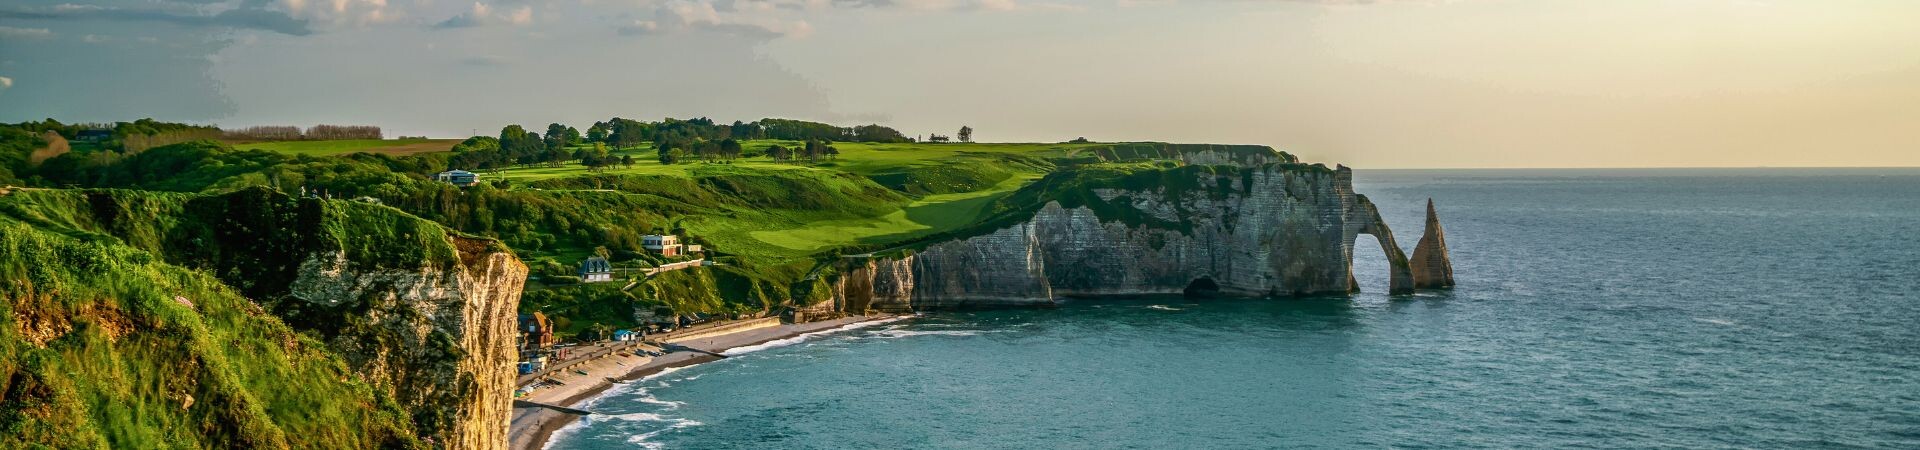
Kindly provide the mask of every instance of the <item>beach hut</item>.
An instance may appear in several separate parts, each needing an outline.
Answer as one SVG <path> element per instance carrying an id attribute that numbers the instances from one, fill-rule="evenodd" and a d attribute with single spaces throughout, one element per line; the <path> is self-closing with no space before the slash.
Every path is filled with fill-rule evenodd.
<path id="1" fill-rule="evenodd" d="M 636 337 L 636 333 L 630 330 L 621 329 L 623 330 L 616 330 L 613 334 L 613 341 L 631 341 Z"/>

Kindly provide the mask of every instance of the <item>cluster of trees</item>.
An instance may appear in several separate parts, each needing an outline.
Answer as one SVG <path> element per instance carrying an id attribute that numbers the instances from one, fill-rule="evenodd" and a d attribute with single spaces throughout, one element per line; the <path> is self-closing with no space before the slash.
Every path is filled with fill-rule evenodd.
<path id="1" fill-rule="evenodd" d="M 767 149 L 766 154 L 775 161 L 788 162 L 796 162 L 803 161 L 811 163 L 823 157 L 831 159 L 837 156 L 840 152 L 832 146 L 830 141 L 808 140 L 801 146 L 791 148 L 775 145 Z"/>
<path id="2" fill-rule="evenodd" d="M 228 139 L 273 141 L 290 140 L 333 140 L 356 139 L 383 139 L 383 130 L 377 126 L 353 125 L 335 125 L 321 124 L 304 129 L 294 126 L 256 126 L 221 130 L 222 136 Z"/>
<path id="3" fill-rule="evenodd" d="M 577 140 L 579 133 L 576 129 L 557 123 L 548 126 L 548 136 L 544 137 L 517 124 L 504 127 L 497 137 L 481 136 L 470 137 L 452 148 L 455 155 L 448 160 L 449 168 L 472 169 L 481 170 L 540 164 L 556 166 L 570 160 L 577 159 L 569 149 Z"/>
<path id="4" fill-rule="evenodd" d="M 580 148 L 574 151 L 572 157 L 586 166 L 592 171 L 598 172 L 612 166 L 617 165 L 630 169 L 636 162 L 631 155 L 612 156 L 604 143 L 595 142 L 590 146 Z"/>
<path id="5" fill-rule="evenodd" d="M 962 126 L 957 133 L 959 142 L 972 142 L 972 134 L 973 130 L 968 126 Z M 927 137 L 927 142 L 941 143 L 950 142 L 954 139 L 946 135 L 932 134 Z"/>
<path id="6" fill-rule="evenodd" d="M 742 156 L 744 149 L 738 140 L 731 138 L 727 138 L 717 141 L 701 140 L 687 141 L 681 140 L 656 142 L 656 150 L 659 160 L 663 164 L 675 164 L 686 161 L 690 158 L 696 157 L 704 161 L 711 162 L 720 160 L 731 161 Z"/>

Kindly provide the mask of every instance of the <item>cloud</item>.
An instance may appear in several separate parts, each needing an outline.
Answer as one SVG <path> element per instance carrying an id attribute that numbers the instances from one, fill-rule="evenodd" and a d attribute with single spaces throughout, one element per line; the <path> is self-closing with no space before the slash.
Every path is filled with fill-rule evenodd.
<path id="1" fill-rule="evenodd" d="M 0 76 L 0 90 L 8 89 L 12 87 L 14 82 L 12 78 L 3 76 Z"/>
<path id="2" fill-rule="evenodd" d="M 48 28 L 25 28 L 6 26 L 0 26 L 0 38 L 25 40 L 30 39 L 44 39 L 52 37 L 53 33 Z"/>
<path id="3" fill-rule="evenodd" d="M 79 21 L 84 20 L 138 21 L 168 23 L 185 27 L 254 29 L 298 36 L 310 35 L 312 31 L 305 20 L 296 19 L 283 12 L 265 9 L 257 5 L 245 5 L 213 14 L 185 13 L 154 9 L 134 9 L 95 5 L 62 4 L 48 8 L 0 10 L 0 18 L 15 19 Z"/>
<path id="4" fill-rule="evenodd" d="M 629 24 L 620 26 L 615 30 L 622 35 L 633 36 L 648 35 L 657 33 L 660 28 L 658 22 L 651 20 L 636 20 Z"/>
<path id="5" fill-rule="evenodd" d="M 841 0 L 833 3 L 834 5 L 855 8 L 869 8 L 882 9 L 887 8 L 926 12 L 966 12 L 970 11 L 987 12 L 1052 11 L 1077 12 L 1088 10 L 1085 6 L 1069 3 L 1047 2 L 1029 2 L 1021 0 Z M 1118 0 L 1125 6 L 1140 0 Z M 1171 2 L 1175 0 L 1147 0 Z"/>
<path id="6" fill-rule="evenodd" d="M 530 6 L 524 6 L 509 12 L 496 12 L 495 8 L 483 2 L 475 2 L 468 11 L 449 18 L 434 25 L 433 28 L 444 29 L 467 28 L 498 24 L 517 25 L 527 25 L 533 23 L 533 13 Z"/>
<path id="7" fill-rule="evenodd" d="M 679 31 L 708 31 L 762 39 L 786 37 L 805 37 L 813 32 L 812 26 L 804 20 L 786 18 L 792 9 L 792 3 L 761 2 L 730 2 L 718 4 L 709 0 L 673 0 L 656 9 L 653 20 L 637 20 L 629 24 L 616 27 L 618 34 L 633 36 Z"/>

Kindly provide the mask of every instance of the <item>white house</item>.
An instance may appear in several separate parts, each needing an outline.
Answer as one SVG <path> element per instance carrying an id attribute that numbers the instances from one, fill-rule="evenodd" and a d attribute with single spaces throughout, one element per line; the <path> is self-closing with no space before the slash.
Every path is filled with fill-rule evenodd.
<path id="1" fill-rule="evenodd" d="M 671 257 L 681 255 L 683 250 L 682 246 L 675 235 L 646 235 L 642 237 L 642 248 L 648 251 Z"/>
<path id="2" fill-rule="evenodd" d="M 597 257 L 590 257 L 583 262 L 579 270 L 579 274 L 583 282 L 591 283 L 612 281 L 612 269 L 611 265 L 605 258 Z"/>

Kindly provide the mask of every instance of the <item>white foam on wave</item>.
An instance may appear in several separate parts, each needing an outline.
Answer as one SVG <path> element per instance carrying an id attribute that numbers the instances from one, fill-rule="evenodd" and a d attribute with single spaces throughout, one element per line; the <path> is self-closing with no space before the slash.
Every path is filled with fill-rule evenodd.
<path id="1" fill-rule="evenodd" d="M 725 356 L 735 356 L 773 348 L 782 347 L 797 344 L 816 336 L 870 327 L 898 321 L 913 317 L 912 315 L 903 315 L 888 318 L 854 323 L 830 329 L 802 334 L 787 338 L 774 340 L 759 344 L 732 348 L 719 352 Z"/>
<path id="2" fill-rule="evenodd" d="M 1732 326 L 1737 325 L 1737 322 L 1728 319 L 1710 318 L 1704 318 L 1696 317 L 1692 319 L 1699 322 L 1727 326 Z"/>
<path id="3" fill-rule="evenodd" d="M 650 442 L 651 439 L 667 432 L 679 429 L 703 425 L 702 423 L 689 419 L 667 417 L 643 413 L 635 413 L 628 416 L 636 416 L 632 420 L 646 422 L 660 422 L 669 424 L 664 428 L 629 437 L 627 442 L 649 449 L 660 449 L 665 447 L 664 443 Z"/>
<path id="4" fill-rule="evenodd" d="M 1184 309 L 1165 305 L 1150 305 L 1145 308 L 1152 309 L 1170 311 L 1180 311 Z"/>
<path id="5" fill-rule="evenodd" d="M 873 330 L 868 333 L 869 337 L 881 339 L 892 339 L 919 336 L 974 336 L 987 332 L 980 330 L 918 330 L 886 329 L 884 330 Z"/>
<path id="6" fill-rule="evenodd" d="M 681 402 L 671 402 L 658 399 L 645 389 L 641 387 L 641 382 L 652 380 L 675 372 L 685 367 L 666 367 L 657 372 L 623 384 L 615 384 L 610 388 L 579 404 L 576 408 L 590 411 L 602 400 L 609 398 L 614 394 L 622 394 L 637 391 L 640 396 L 639 401 L 646 403 L 652 403 L 656 402 L 681 404 Z M 613 418 L 632 415 L 591 415 L 569 423 L 551 434 L 542 448 L 549 448 L 555 443 L 587 426 L 597 418 Z M 694 421 L 694 425 L 700 424 Z"/>

